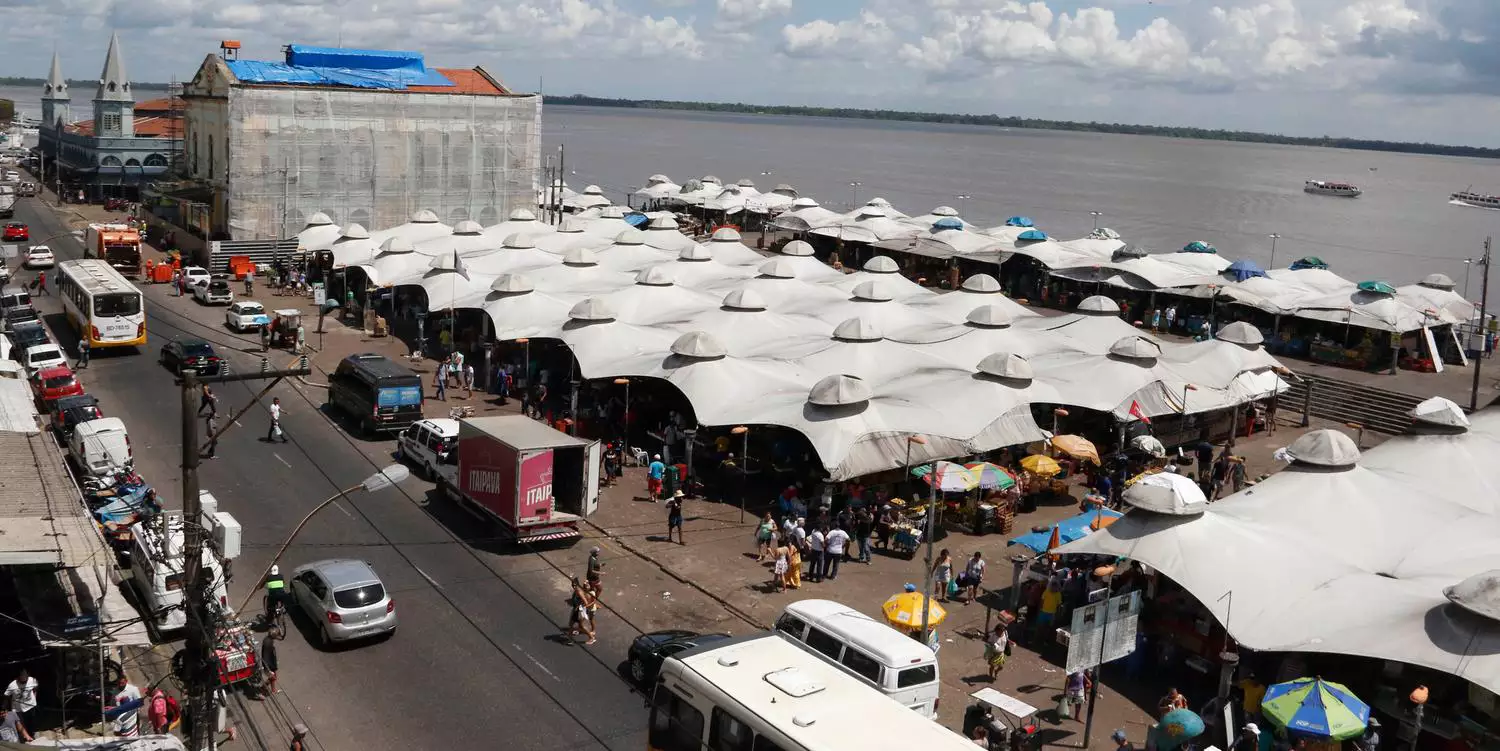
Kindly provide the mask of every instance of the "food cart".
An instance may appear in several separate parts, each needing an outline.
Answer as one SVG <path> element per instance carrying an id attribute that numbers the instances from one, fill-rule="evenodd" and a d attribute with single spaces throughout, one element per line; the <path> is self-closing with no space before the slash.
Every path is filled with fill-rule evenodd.
<path id="1" fill-rule="evenodd" d="M 990 748 L 1007 748 L 1016 751 L 1039 748 L 1040 743 L 1039 728 L 1035 719 L 1038 709 L 1012 696 L 988 687 L 974 692 L 970 695 L 976 702 L 965 712 L 964 731 L 965 737 L 972 736 L 974 725 L 985 724 L 990 734 L 989 741 Z"/>
<path id="2" fill-rule="evenodd" d="M 302 312 L 297 309 L 279 309 L 274 311 L 275 316 L 271 324 L 271 346 L 279 348 L 293 348 L 297 342 L 297 331 L 301 324 L 300 317 Z"/>

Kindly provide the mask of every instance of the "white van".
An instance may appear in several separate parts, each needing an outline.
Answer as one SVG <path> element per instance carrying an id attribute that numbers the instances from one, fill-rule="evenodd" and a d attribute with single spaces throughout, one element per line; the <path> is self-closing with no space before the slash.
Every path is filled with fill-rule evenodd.
<path id="1" fill-rule="evenodd" d="M 142 614 L 156 616 L 147 622 L 159 634 L 174 634 L 186 626 L 187 618 L 183 607 L 185 582 L 183 566 L 185 540 L 182 513 L 177 511 L 165 511 L 167 536 L 162 537 L 162 522 L 155 519 L 139 522 L 132 526 L 131 577 L 136 594 L 140 597 Z M 212 548 L 206 544 L 202 550 L 202 565 L 209 577 L 211 594 L 221 606 L 228 608 L 228 597 L 222 568 Z"/>
<path id="2" fill-rule="evenodd" d="M 776 630 L 849 673 L 866 681 L 888 696 L 924 716 L 936 719 L 940 691 L 939 670 L 936 654 L 925 644 L 848 606 L 830 600 L 810 599 L 789 604 L 775 623 Z"/>
<path id="3" fill-rule="evenodd" d="M 78 424 L 69 440 L 70 457 L 83 475 L 95 477 L 103 477 L 129 470 L 133 464 L 133 455 L 128 433 L 122 420 L 117 417 L 106 417 Z"/>

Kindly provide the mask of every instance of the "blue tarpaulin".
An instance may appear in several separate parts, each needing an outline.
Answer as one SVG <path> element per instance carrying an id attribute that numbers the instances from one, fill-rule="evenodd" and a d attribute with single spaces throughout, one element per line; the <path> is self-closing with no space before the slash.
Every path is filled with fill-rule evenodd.
<path id="1" fill-rule="evenodd" d="M 237 78 L 246 83 L 274 83 L 402 90 L 409 86 L 454 86 L 452 82 L 437 71 L 425 67 L 423 56 L 415 52 L 313 47 L 302 45 L 289 45 L 285 63 L 241 60 L 224 61 Z"/>
<path id="2" fill-rule="evenodd" d="M 1227 268 L 1225 273 L 1233 275 L 1236 282 L 1242 282 L 1249 278 L 1267 276 L 1264 270 L 1252 261 L 1244 260 L 1239 260 L 1234 262 Z"/>
<path id="3" fill-rule="evenodd" d="M 1090 532 L 1090 525 L 1101 515 L 1105 518 L 1120 518 L 1122 513 L 1104 508 L 1102 512 L 1093 510 L 1061 521 L 1054 525 L 1059 528 L 1060 543 L 1066 544 L 1082 537 Z M 1022 545 L 1040 553 L 1046 552 L 1051 536 L 1051 527 L 1042 532 L 1032 532 L 1013 538 L 1008 542 L 1013 545 Z"/>
<path id="4" fill-rule="evenodd" d="M 1036 229 L 1029 229 L 1020 233 L 1017 237 L 1018 241 L 1043 241 L 1049 238 L 1044 231 Z"/>

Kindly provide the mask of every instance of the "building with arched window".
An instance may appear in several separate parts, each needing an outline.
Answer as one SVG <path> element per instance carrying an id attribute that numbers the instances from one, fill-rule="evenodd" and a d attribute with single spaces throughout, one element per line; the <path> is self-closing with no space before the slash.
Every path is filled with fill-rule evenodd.
<path id="1" fill-rule="evenodd" d="M 48 78 L 43 86 L 42 115 L 37 149 L 45 182 L 70 200 L 77 200 L 80 192 L 85 200 L 97 201 L 110 197 L 138 198 L 142 186 L 167 173 L 182 150 L 182 100 L 173 98 L 137 102 L 135 90 L 127 75 L 118 34 L 111 37 L 99 83 L 92 101 L 92 119 L 75 121 L 72 114 L 70 88 L 58 54 L 54 53 Z"/>

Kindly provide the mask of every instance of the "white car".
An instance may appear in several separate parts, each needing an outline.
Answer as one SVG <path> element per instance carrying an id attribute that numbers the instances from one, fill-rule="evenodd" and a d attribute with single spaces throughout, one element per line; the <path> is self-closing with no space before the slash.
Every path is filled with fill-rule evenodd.
<path id="1" fill-rule="evenodd" d="M 194 297 L 198 302 L 205 304 L 223 304 L 227 305 L 232 303 L 234 294 L 227 281 L 223 279 L 214 278 L 197 282 L 191 289 Z"/>
<path id="2" fill-rule="evenodd" d="M 420 420 L 400 433 L 397 444 L 398 456 L 410 463 L 424 476 L 435 480 L 442 466 L 456 458 L 459 424 L 457 420 L 444 418 Z"/>
<path id="3" fill-rule="evenodd" d="M 22 363 L 30 375 L 34 374 L 44 368 L 60 365 L 68 365 L 67 358 L 56 344 L 48 343 L 32 346 L 25 350 Z"/>
<path id="4" fill-rule="evenodd" d="M 261 303 L 250 301 L 233 302 L 226 312 L 226 325 L 231 329 L 237 332 L 243 332 L 249 330 L 257 330 L 269 324 L 269 317 Z"/>
<path id="5" fill-rule="evenodd" d="M 182 274 L 189 289 L 193 289 L 201 282 L 208 282 L 211 278 L 211 274 L 207 269 L 195 266 L 187 266 L 182 268 Z"/>
<path id="6" fill-rule="evenodd" d="M 24 264 L 25 268 L 53 268 L 56 264 L 56 259 L 52 250 L 47 245 L 35 245 L 30 248 L 25 259 Z"/>

